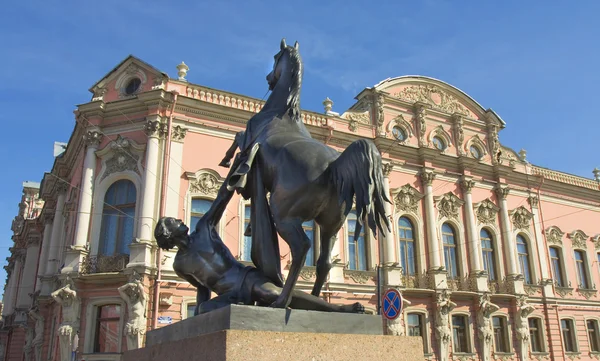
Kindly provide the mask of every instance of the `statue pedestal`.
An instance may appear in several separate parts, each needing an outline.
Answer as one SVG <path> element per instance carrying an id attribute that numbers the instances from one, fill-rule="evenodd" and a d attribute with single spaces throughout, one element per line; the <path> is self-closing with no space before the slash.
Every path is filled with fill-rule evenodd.
<path id="1" fill-rule="evenodd" d="M 161 361 L 180 360 L 214 361 L 245 360 L 261 361 L 324 360 L 348 361 L 371 360 L 393 361 L 424 360 L 421 337 L 395 336 L 383 335 L 383 323 L 380 316 L 275 309 L 259 307 L 232 305 L 218 310 L 191 318 L 148 332 L 146 336 L 146 346 L 140 349 L 128 351 L 123 354 L 122 361 L 153 360 Z"/>

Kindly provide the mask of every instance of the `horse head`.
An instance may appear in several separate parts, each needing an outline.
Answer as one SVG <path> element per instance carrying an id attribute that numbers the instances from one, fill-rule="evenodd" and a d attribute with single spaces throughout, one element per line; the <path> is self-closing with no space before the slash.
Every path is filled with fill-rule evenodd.
<path id="1" fill-rule="evenodd" d="M 293 47 L 286 44 L 285 37 L 280 42 L 280 51 L 274 57 L 273 69 L 266 77 L 270 89 L 275 93 L 284 92 L 288 93 L 286 99 L 286 105 L 290 107 L 293 115 L 299 115 L 299 101 L 301 84 L 303 72 L 302 60 L 299 51 L 299 43 L 296 41 Z"/>

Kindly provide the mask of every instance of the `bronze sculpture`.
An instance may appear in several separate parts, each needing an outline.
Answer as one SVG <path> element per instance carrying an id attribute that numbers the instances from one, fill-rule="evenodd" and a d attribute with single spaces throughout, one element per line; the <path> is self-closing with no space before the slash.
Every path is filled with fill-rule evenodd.
<path id="1" fill-rule="evenodd" d="M 273 70 L 267 77 L 269 88 L 272 92 L 262 109 L 248 121 L 246 131 L 238 133 L 233 144 L 219 165 L 233 169 L 225 182 L 231 190 L 237 190 L 247 199 L 251 199 L 251 212 L 250 231 L 252 238 L 251 258 L 258 270 L 277 286 L 283 286 L 283 291 L 270 306 L 281 308 L 288 306 L 300 272 L 310 247 L 310 241 L 302 227 L 303 222 L 313 220 L 319 225 L 321 232 L 321 248 L 316 267 L 316 279 L 311 295 L 318 296 L 331 268 L 331 251 L 335 236 L 343 224 L 355 200 L 357 219 L 354 237 L 359 237 L 364 218 L 374 234 L 385 225 L 389 230 L 390 226 L 384 210 L 384 201 L 391 202 L 384 192 L 381 155 L 371 140 L 361 139 L 351 143 L 345 151 L 341 153 L 312 138 L 302 121 L 300 114 L 300 92 L 303 70 L 298 43 L 293 46 L 287 46 L 284 38 L 275 59 Z M 292 260 L 289 273 L 284 286 L 280 268 L 278 239 L 277 234 L 290 246 Z M 238 146 L 240 150 L 232 166 L 230 162 Z M 271 196 L 267 202 L 267 192 Z"/>
<path id="2" fill-rule="evenodd" d="M 250 266 L 245 266 L 236 260 L 219 236 L 216 227 L 233 193 L 227 189 L 227 185 L 224 183 L 211 207 L 197 223 L 194 231 L 188 236 L 188 227 L 180 220 L 170 217 L 161 218 L 155 228 L 155 237 L 159 247 L 168 250 L 177 246 L 178 251 L 175 257 L 173 267 L 178 276 L 184 279 L 197 288 L 197 301 L 195 315 L 211 311 L 230 304 L 261 305 L 271 305 L 279 296 L 282 290 L 255 268 Z M 334 312 L 363 313 L 365 308 L 358 303 L 350 305 L 334 305 L 302 291 L 294 290 L 292 293 L 290 307 L 297 309 Z M 210 299 L 211 290 L 217 294 L 216 298 Z"/>

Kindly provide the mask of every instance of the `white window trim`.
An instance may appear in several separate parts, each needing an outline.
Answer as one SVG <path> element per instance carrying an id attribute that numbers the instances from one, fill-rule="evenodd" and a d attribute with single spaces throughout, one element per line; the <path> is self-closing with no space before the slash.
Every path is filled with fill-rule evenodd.
<path id="1" fill-rule="evenodd" d="M 94 353 L 93 351 L 95 336 L 96 316 L 96 312 L 99 306 L 111 304 L 116 304 L 120 305 L 121 312 L 118 329 L 119 334 L 118 339 L 118 350 L 123 350 L 123 331 L 125 320 L 125 313 L 127 306 L 123 299 L 119 297 L 99 297 L 97 298 L 90 298 L 86 307 L 85 320 L 85 337 L 83 351 L 84 354 L 89 355 L 89 354 L 110 356 L 110 354 L 106 354 Z M 88 359 L 86 355 L 86 360 Z M 120 357 L 120 351 L 119 352 Z"/>
<path id="2" fill-rule="evenodd" d="M 544 315 L 539 314 L 533 314 L 528 317 L 528 322 L 530 318 L 531 319 L 536 319 L 540 321 L 540 327 L 539 329 L 541 333 L 541 344 L 542 350 L 540 351 L 531 351 L 531 346 L 528 347 L 529 351 L 533 354 L 544 354 L 548 353 L 549 348 L 548 339 L 546 333 Z M 529 330 L 529 322 L 528 325 L 527 323 Z"/>
<path id="3" fill-rule="evenodd" d="M 466 244 L 464 236 L 465 234 L 465 230 L 461 223 L 457 222 L 456 220 L 445 217 L 441 217 L 437 223 L 437 231 L 439 234 L 438 238 L 442 244 L 440 245 L 442 252 L 444 264 L 445 268 L 445 254 L 443 238 L 443 232 L 442 228 L 445 223 L 447 223 L 453 228 L 455 240 L 456 258 L 458 270 L 458 275 L 459 279 L 467 276 L 467 266 L 468 262 L 466 258 Z"/>
<path id="4" fill-rule="evenodd" d="M 508 345 L 508 351 L 504 352 L 497 352 L 496 349 L 495 336 L 493 339 L 493 349 L 494 353 L 501 354 L 510 354 L 514 353 L 514 347 L 512 339 L 512 331 L 513 325 L 508 313 L 502 312 L 496 312 L 489 316 L 492 320 L 492 326 L 493 324 L 493 317 L 499 317 L 504 318 L 505 322 L 506 330 L 505 336 L 507 337 Z"/>
<path id="5" fill-rule="evenodd" d="M 466 327 L 466 331 L 468 344 L 468 348 L 467 352 L 452 352 L 459 355 L 466 354 L 471 354 L 476 352 L 475 349 L 473 326 L 473 321 L 470 313 L 463 311 L 459 311 L 455 312 L 452 312 L 450 315 L 451 335 L 452 347 L 454 346 L 454 334 L 452 324 L 452 316 L 463 316 L 467 318 Z"/>
<path id="6" fill-rule="evenodd" d="M 417 264 L 415 265 L 416 275 L 423 275 L 427 273 L 426 264 L 426 253 L 424 247 L 424 224 L 421 218 L 410 212 L 401 212 L 394 215 L 394 223 L 392 229 L 394 240 L 395 257 L 400 267 L 400 250 L 398 228 L 398 222 L 401 217 L 405 217 L 409 219 L 413 225 L 413 236 L 415 244 L 415 251 L 417 255 Z"/>
<path id="7" fill-rule="evenodd" d="M 537 285 L 537 281 L 540 273 L 537 268 L 542 266 L 537 262 L 533 261 L 539 259 L 538 256 L 537 248 L 534 243 L 533 238 L 529 231 L 520 230 L 515 236 L 514 241 L 516 246 L 517 236 L 521 235 L 525 242 L 527 247 L 528 253 L 528 259 L 532 280 L 532 285 Z M 516 250 L 517 256 L 517 265 L 518 263 L 520 268 L 518 257 L 518 249 Z"/>
<path id="8" fill-rule="evenodd" d="M 112 173 L 100 182 L 95 184 L 95 187 L 93 197 L 93 206 L 90 230 L 90 256 L 97 256 L 98 254 L 101 231 L 103 211 L 105 205 L 104 201 L 106 193 L 111 185 L 120 180 L 128 180 L 132 182 L 136 189 L 136 201 L 134 217 L 133 232 L 132 239 L 138 238 L 138 232 L 139 218 L 141 209 L 142 191 L 142 182 L 140 176 L 136 173 L 132 171 L 124 171 Z"/>
<path id="9" fill-rule="evenodd" d="M 482 262 L 483 260 L 482 250 L 481 243 L 481 229 L 487 229 L 490 234 L 491 234 L 495 257 L 494 256 L 497 277 L 495 281 L 500 282 L 504 279 L 505 275 L 504 262 L 504 257 L 502 243 L 502 239 L 500 238 L 501 232 L 495 224 L 485 224 L 478 227 L 477 235 L 478 237 L 480 255 Z M 481 265 L 483 269 L 483 261 Z"/>
<path id="10" fill-rule="evenodd" d="M 559 328 L 561 343 L 562 350 L 567 354 L 581 354 L 581 349 L 579 343 L 576 318 L 571 316 L 563 316 L 559 318 Z M 575 351 L 566 351 L 565 346 L 563 335 L 562 324 L 562 320 L 567 320 L 565 319 L 572 320 L 573 328 L 572 332 L 574 337 L 574 343 Z M 587 328 L 585 329 L 586 333 L 587 333 Z"/>
<path id="11" fill-rule="evenodd" d="M 180 314 L 181 316 L 181 320 L 185 320 L 187 315 L 187 309 L 190 304 L 196 304 L 197 300 L 195 296 L 183 296 L 182 299 Z"/>
<path id="12" fill-rule="evenodd" d="M 429 314 L 427 310 L 422 308 L 414 307 L 408 307 L 404 309 L 404 313 L 403 318 L 404 316 L 405 335 L 408 335 L 408 314 L 413 313 L 419 314 L 423 316 L 423 336 L 422 336 L 425 346 L 426 354 L 433 354 L 433 352 L 430 337 L 431 332 L 430 327 L 431 322 Z"/>

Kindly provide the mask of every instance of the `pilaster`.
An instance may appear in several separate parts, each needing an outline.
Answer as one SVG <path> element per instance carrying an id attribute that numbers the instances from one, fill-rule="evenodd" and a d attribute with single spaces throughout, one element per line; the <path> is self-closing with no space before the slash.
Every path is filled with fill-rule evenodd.
<path id="1" fill-rule="evenodd" d="M 548 251 L 545 247 L 544 236 L 542 232 L 540 215 L 539 210 L 539 198 L 535 195 L 530 195 L 528 198 L 528 202 L 531 210 L 533 221 L 535 240 L 537 250 L 538 260 L 541 272 L 541 282 L 543 295 L 547 297 L 554 297 L 553 280 L 550 271 L 550 267 L 547 261 L 547 253 Z"/>
<path id="2" fill-rule="evenodd" d="M 511 229 L 511 225 L 507 205 L 507 198 L 510 191 L 510 188 L 505 185 L 498 185 L 495 189 L 500 205 L 501 226 L 502 234 L 502 238 L 504 246 L 504 250 L 507 262 L 507 279 L 512 287 L 512 291 L 517 294 L 524 294 L 523 278 L 517 266 L 516 255 L 516 243 L 513 239 Z"/>

